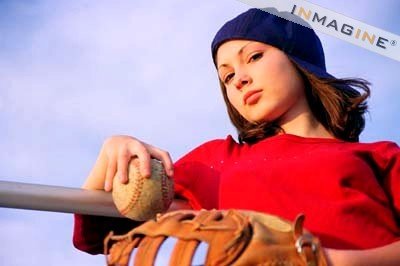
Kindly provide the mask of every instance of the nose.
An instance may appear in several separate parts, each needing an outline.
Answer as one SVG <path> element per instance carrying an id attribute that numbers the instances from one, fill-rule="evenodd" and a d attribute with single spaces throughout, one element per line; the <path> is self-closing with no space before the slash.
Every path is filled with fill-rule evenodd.
<path id="1" fill-rule="evenodd" d="M 245 86 L 251 83 L 252 81 L 251 77 L 248 75 L 244 73 L 240 74 L 236 74 L 236 79 L 234 83 L 234 86 L 238 89 L 240 90 Z"/>

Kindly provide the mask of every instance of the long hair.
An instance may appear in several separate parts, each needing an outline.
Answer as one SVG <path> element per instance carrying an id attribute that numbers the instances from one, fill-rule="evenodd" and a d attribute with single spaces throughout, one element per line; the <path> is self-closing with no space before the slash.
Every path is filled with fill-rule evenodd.
<path id="1" fill-rule="evenodd" d="M 368 108 L 366 100 L 370 95 L 370 87 L 371 83 L 364 79 L 360 78 L 320 78 L 305 69 L 289 58 L 299 72 L 304 82 L 306 99 L 314 116 L 332 135 L 341 140 L 352 142 L 359 142 L 359 137 L 365 126 L 365 121 L 364 114 Z M 237 111 L 229 101 L 224 83 L 219 80 L 224 100 L 226 104 L 229 117 L 232 123 L 237 130 L 239 143 L 245 142 L 249 144 L 253 144 L 263 139 L 285 131 L 279 126 L 278 121 L 264 122 L 249 122 Z M 351 90 L 340 89 L 340 87 L 351 87 Z"/>

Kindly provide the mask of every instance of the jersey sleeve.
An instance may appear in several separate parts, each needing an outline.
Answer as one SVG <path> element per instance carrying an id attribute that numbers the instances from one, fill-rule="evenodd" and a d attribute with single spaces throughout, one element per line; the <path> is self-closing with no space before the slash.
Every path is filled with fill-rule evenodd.
<path id="1" fill-rule="evenodd" d="M 78 214 L 74 214 L 73 242 L 75 248 L 93 255 L 99 254 L 103 254 L 104 250 L 103 241 L 110 231 L 114 231 L 114 234 L 120 235 L 128 232 L 135 227 L 141 224 L 143 222 L 134 221 L 127 218 L 119 218 L 99 216 L 88 215 Z"/>
<path id="2" fill-rule="evenodd" d="M 396 143 L 392 142 L 382 142 L 375 151 L 375 155 L 378 159 L 377 161 L 379 166 L 381 170 L 380 174 L 382 179 L 381 181 L 388 196 L 390 201 L 391 201 L 396 214 L 397 221 L 398 221 L 400 225 L 400 147 Z"/>
<path id="3" fill-rule="evenodd" d="M 221 165 L 219 162 L 227 156 L 224 153 L 226 145 L 229 145 L 227 141 L 222 139 L 216 139 L 203 144 L 194 149 L 178 160 L 174 165 L 174 171 L 175 193 L 178 197 L 181 197 L 187 200 L 193 209 L 207 209 L 218 208 L 219 190 L 219 179 L 221 171 Z"/>

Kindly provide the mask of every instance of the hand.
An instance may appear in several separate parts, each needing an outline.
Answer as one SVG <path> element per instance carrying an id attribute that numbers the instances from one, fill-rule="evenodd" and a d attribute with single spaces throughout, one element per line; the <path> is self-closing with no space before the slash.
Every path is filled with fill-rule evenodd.
<path id="1" fill-rule="evenodd" d="M 161 161 L 165 169 L 166 173 L 169 177 L 173 177 L 173 165 L 172 160 L 168 152 L 164 151 L 149 144 L 143 142 L 131 136 L 118 135 L 107 138 L 104 142 L 97 160 L 91 172 L 85 182 L 82 188 L 89 189 L 104 189 L 106 191 L 112 191 L 113 178 L 117 175 L 122 183 L 126 183 L 128 180 L 128 165 L 132 157 L 138 157 L 140 164 L 140 171 L 143 177 L 150 177 L 151 174 L 150 161 L 152 157 Z"/>

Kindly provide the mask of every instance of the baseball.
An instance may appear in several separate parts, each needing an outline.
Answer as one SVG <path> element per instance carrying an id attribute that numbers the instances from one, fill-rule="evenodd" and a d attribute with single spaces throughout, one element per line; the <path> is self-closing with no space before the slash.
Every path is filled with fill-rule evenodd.
<path id="1" fill-rule="evenodd" d="M 148 220 L 154 218 L 159 213 L 165 212 L 169 207 L 172 201 L 174 192 L 173 183 L 173 179 L 167 176 L 161 162 L 155 159 L 151 159 L 151 178 L 145 178 L 140 174 L 139 161 L 136 157 L 129 162 L 128 173 L 129 180 L 127 184 L 122 184 L 116 176 L 113 181 L 113 186 L 112 195 L 114 203 L 121 214 L 133 220 L 140 221 Z"/>

